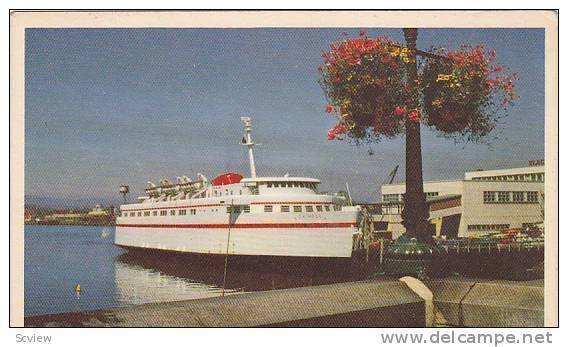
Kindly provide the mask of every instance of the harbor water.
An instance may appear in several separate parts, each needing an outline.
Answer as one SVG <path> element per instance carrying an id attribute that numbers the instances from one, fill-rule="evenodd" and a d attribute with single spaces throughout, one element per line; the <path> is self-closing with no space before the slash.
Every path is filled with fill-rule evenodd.
<path id="1" fill-rule="evenodd" d="M 222 295 L 224 258 L 167 256 L 161 255 L 139 255 L 131 254 L 113 244 L 115 227 L 105 226 L 25 225 L 25 280 L 24 315 L 29 316 L 65 312 L 103 309 L 148 303 L 205 298 Z M 225 294 L 230 295 L 251 291 L 278 289 L 349 281 L 361 278 L 337 268 L 324 268 L 309 264 L 281 263 L 268 264 L 264 262 L 240 264 L 237 258 L 229 258 Z M 76 291 L 76 285 L 80 285 L 80 291 Z"/>

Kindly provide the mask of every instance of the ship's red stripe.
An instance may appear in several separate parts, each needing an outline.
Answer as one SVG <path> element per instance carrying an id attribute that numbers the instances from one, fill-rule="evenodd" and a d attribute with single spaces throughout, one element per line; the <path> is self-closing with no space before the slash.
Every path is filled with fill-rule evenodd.
<path id="1" fill-rule="evenodd" d="M 146 208 L 134 209 L 121 209 L 122 212 L 130 212 L 150 210 L 176 209 L 191 208 L 206 207 L 210 207 L 229 206 L 226 204 L 204 204 L 200 205 L 189 205 L 181 206 L 159 207 Z M 291 205 L 297 204 L 296 205 L 304 204 L 302 205 L 311 204 L 317 205 L 319 204 L 323 205 L 328 204 L 333 204 L 333 202 L 283 202 L 251 202 L 250 205 L 256 205 L 260 204 L 265 205 L 278 205 L 278 204 L 282 205 L 286 204 Z"/>
<path id="2" fill-rule="evenodd" d="M 327 228 L 350 227 L 354 226 L 354 223 L 348 222 L 337 222 L 335 223 L 249 223 L 231 224 L 230 228 Z M 117 227 L 155 228 L 193 228 L 197 229 L 212 228 L 228 228 L 228 223 L 223 224 L 116 224 Z"/>

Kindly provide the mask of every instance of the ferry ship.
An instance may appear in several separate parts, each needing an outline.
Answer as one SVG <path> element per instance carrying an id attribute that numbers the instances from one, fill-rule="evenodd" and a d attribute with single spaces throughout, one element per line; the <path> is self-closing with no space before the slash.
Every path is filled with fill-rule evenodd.
<path id="1" fill-rule="evenodd" d="M 186 176 L 178 177 L 176 182 L 165 179 L 158 185 L 148 182 L 146 196 L 140 197 L 138 203 L 120 205 L 120 215 L 116 221 L 115 244 L 126 249 L 175 252 L 210 255 L 226 255 L 325 258 L 349 258 L 352 254 L 354 236 L 358 231 L 358 223 L 360 216 L 360 207 L 346 205 L 344 196 L 318 193 L 319 179 L 303 177 L 257 177 L 253 152 L 252 122 L 250 117 L 242 117 L 245 132 L 242 142 L 247 147 L 250 166 L 250 178 L 236 173 L 225 173 L 209 181 L 203 174 L 198 174 L 198 179 L 193 181 Z"/>

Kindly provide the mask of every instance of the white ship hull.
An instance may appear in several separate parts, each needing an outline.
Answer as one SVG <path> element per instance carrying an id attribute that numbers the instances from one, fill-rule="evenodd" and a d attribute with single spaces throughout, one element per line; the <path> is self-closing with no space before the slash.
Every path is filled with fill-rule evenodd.
<path id="1" fill-rule="evenodd" d="M 351 257 L 354 228 L 349 227 L 285 228 L 239 228 L 231 228 L 228 253 L 232 255 L 277 256 L 316 257 Z M 181 252 L 224 255 L 227 250 L 228 228 L 202 229 L 162 227 L 151 227 L 143 228 L 118 226 L 116 232 L 116 244 L 120 246 Z"/>
<path id="2" fill-rule="evenodd" d="M 329 217 L 324 214 L 301 214 L 293 215 L 288 218 L 279 218 L 267 216 L 255 216 L 251 213 L 232 221 L 229 229 L 228 214 L 222 214 L 216 218 L 203 219 L 199 218 L 167 217 L 167 220 L 153 220 L 147 217 L 142 224 L 119 219 L 116 228 L 115 242 L 118 246 L 180 252 L 224 255 L 227 251 L 227 241 L 229 241 L 228 253 L 232 255 L 312 257 L 351 257 L 353 241 L 353 235 L 357 230 L 357 211 L 344 211 L 340 212 L 332 212 Z"/>

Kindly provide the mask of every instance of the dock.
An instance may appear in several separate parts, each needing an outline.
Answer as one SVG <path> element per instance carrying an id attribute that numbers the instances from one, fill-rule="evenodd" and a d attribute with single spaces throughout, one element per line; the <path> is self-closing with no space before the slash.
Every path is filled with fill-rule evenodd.
<path id="1" fill-rule="evenodd" d="M 394 278 L 376 278 L 362 281 L 238 294 L 221 297 L 193 300 L 157 303 L 95 311 L 75 312 L 25 317 L 25 327 L 416 327 L 433 326 L 500 327 L 537 327 L 544 325 L 544 289 L 543 280 L 524 281 L 478 280 L 462 278 L 451 278 L 428 280 L 424 282 L 426 292 L 430 291 L 430 298 L 404 282 Z"/>

